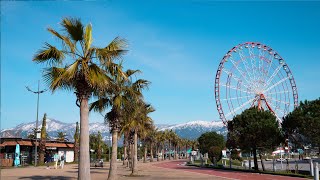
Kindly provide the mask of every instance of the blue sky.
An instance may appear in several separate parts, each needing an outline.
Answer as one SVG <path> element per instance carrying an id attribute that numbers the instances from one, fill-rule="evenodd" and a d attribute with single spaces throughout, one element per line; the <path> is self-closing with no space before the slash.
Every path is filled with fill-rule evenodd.
<path id="1" fill-rule="evenodd" d="M 320 43 L 320 2 L 219 2 L 199 0 L 171 1 L 125 1 L 84 2 L 60 1 L 41 2 L 37 1 L 23 2 L 1 2 L 1 128 L 9 128 L 24 122 L 34 121 L 36 117 L 36 95 L 27 91 L 25 86 L 36 88 L 38 79 L 42 80 L 41 75 L 42 70 L 45 66 L 33 63 L 32 58 L 38 49 L 42 47 L 44 42 L 59 43 L 45 30 L 49 26 L 59 30 L 59 23 L 63 17 L 80 17 L 84 24 L 92 23 L 93 31 L 94 45 L 103 46 L 109 43 L 114 37 L 120 36 L 129 40 L 129 52 L 125 57 L 125 68 L 138 69 L 144 72 L 139 76 L 152 82 L 149 90 L 145 92 L 145 99 L 155 107 L 156 111 L 151 116 L 157 124 L 173 124 L 196 120 L 203 120 L 208 121 L 219 120 L 217 113 L 213 90 L 216 71 L 219 63 L 225 53 L 237 44 L 249 41 L 259 42 L 269 45 L 279 53 L 285 59 L 292 71 L 298 87 L 299 100 L 311 100 L 319 97 L 320 85 L 319 81 L 320 73 L 320 63 L 319 59 Z M 73 92 L 58 91 L 54 93 L 48 92 L 41 94 L 40 103 L 39 120 L 46 111 L 48 117 L 67 122 L 74 122 L 79 121 L 79 110 L 75 103 L 76 98 Z M 103 122 L 102 116 L 95 113 L 90 113 L 90 122 Z M 42 81 L 41 88 L 46 88 Z"/>

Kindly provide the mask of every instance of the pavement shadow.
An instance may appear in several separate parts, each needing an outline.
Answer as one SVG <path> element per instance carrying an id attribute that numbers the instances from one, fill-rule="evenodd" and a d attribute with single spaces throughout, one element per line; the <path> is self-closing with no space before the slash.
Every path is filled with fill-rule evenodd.
<path id="1" fill-rule="evenodd" d="M 47 179 L 54 180 L 69 180 L 76 179 L 72 177 L 60 176 L 29 176 L 27 177 L 20 177 L 17 179 L 24 179 L 39 180 L 49 180 Z"/>

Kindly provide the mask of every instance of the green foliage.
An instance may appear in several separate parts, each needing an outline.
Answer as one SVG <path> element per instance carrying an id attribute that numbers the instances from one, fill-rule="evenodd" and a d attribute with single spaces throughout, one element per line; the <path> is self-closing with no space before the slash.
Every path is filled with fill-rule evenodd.
<path id="1" fill-rule="evenodd" d="M 90 134 L 89 137 L 89 145 L 90 149 L 93 149 L 94 150 L 94 154 L 96 154 L 97 159 L 101 159 L 103 153 L 107 153 L 108 146 L 107 145 L 104 141 L 103 142 L 102 136 L 100 132 L 97 133 L 99 134 Z"/>
<path id="2" fill-rule="evenodd" d="M 64 133 L 60 131 L 58 132 L 57 133 L 57 141 L 67 141 L 69 140 L 65 137 L 68 136 Z"/>
<path id="3" fill-rule="evenodd" d="M 214 132 L 207 132 L 203 134 L 198 138 L 199 148 L 199 149 L 202 154 L 207 153 L 212 163 L 220 160 L 222 156 L 222 151 L 225 145 L 225 142 L 223 136 Z"/>
<path id="4" fill-rule="evenodd" d="M 282 123 L 282 126 L 283 130 L 287 136 L 288 137 L 290 136 L 294 141 L 298 142 L 302 145 L 311 143 L 314 146 L 320 146 L 320 135 L 319 131 L 320 127 L 320 99 L 315 99 L 317 100 L 310 101 L 300 102 L 300 106 L 296 108 L 293 112 L 289 113 L 284 119 Z"/>
<path id="5" fill-rule="evenodd" d="M 74 90 L 80 95 L 90 95 L 92 93 L 103 91 L 110 86 L 112 76 L 114 72 L 109 71 L 119 66 L 112 61 L 120 58 L 127 51 L 123 49 L 127 46 L 125 39 L 117 37 L 106 46 L 103 49 L 92 45 L 92 29 L 91 24 L 84 26 L 78 18 L 64 18 L 61 23 L 63 35 L 51 28 L 47 28 L 49 32 L 62 42 L 62 46 L 55 46 L 48 43 L 33 56 L 33 61 L 37 63 L 46 63 L 49 67 L 45 69 L 44 78 L 52 91 L 59 89 Z"/>
<path id="6" fill-rule="evenodd" d="M 46 131 L 46 115 L 47 117 L 46 113 L 45 113 L 43 118 L 41 132 L 41 139 L 44 140 L 46 139 L 46 134 L 47 136 Z"/>
<path id="7" fill-rule="evenodd" d="M 235 116 L 233 120 L 228 122 L 228 130 L 227 147 L 230 149 L 234 149 L 239 148 L 242 150 L 249 150 L 247 151 L 253 150 L 255 162 L 255 166 L 257 169 L 256 149 L 261 151 L 265 150 L 272 149 L 279 145 L 282 140 L 283 140 L 281 132 L 279 127 L 279 123 L 277 122 L 276 118 L 271 112 L 267 111 L 259 110 L 255 106 L 246 110 L 239 115 Z"/>
<path id="8" fill-rule="evenodd" d="M 74 152 L 75 162 L 78 162 L 79 158 L 79 152 L 78 154 L 79 150 L 80 137 L 79 130 L 79 125 L 77 121 L 76 123 L 76 128 L 74 136 Z"/>
<path id="9" fill-rule="evenodd" d="M 79 133 L 79 125 L 77 121 L 76 124 L 76 128 L 74 136 L 75 145 L 77 143 L 79 143 L 80 134 Z"/>

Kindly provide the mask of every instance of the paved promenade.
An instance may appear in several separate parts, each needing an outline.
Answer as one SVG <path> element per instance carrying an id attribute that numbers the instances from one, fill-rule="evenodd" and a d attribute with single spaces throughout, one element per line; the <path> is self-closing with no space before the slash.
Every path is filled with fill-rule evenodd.
<path id="1" fill-rule="evenodd" d="M 122 166 L 122 163 L 118 163 L 118 180 L 136 179 L 147 180 L 180 179 L 187 180 L 198 179 L 202 180 L 215 179 L 243 179 L 247 180 L 254 179 L 261 180 L 259 179 L 288 180 L 301 179 L 299 178 L 285 177 L 281 176 L 263 175 L 251 173 L 235 172 L 219 170 L 207 169 L 200 169 L 202 168 L 184 166 L 185 161 L 178 160 L 180 161 L 164 161 L 149 163 L 145 163 L 139 162 L 138 166 L 139 170 L 139 175 L 136 177 L 130 177 L 130 170 L 127 168 Z M 77 165 L 74 164 L 70 165 L 65 165 L 64 169 L 54 169 L 51 166 L 48 170 L 45 166 L 37 167 L 13 168 L 1 170 L 1 180 L 38 180 L 42 179 L 63 180 L 72 180 L 77 178 L 77 172 L 78 170 Z M 91 180 L 103 180 L 107 179 L 109 163 L 105 163 L 106 167 L 102 168 L 91 168 Z"/>

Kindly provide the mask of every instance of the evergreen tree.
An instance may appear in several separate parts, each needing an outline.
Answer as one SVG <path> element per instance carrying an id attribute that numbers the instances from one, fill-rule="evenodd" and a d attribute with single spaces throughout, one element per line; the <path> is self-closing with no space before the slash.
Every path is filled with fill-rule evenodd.
<path id="1" fill-rule="evenodd" d="M 206 153 L 208 153 L 208 155 L 212 163 L 214 163 L 214 164 L 221 159 L 222 155 L 222 151 L 225 146 L 225 142 L 223 136 L 218 134 L 215 132 L 207 132 L 203 134 L 198 138 L 200 152 L 203 154 Z"/>
<path id="2" fill-rule="evenodd" d="M 76 128 L 74 136 L 74 152 L 75 162 L 78 162 L 79 156 L 79 142 L 80 138 L 79 140 L 80 136 L 79 131 L 79 125 L 77 121 L 76 123 Z"/>
<path id="3" fill-rule="evenodd" d="M 46 137 L 47 139 L 46 134 L 47 136 L 46 129 L 46 115 L 47 117 L 46 113 L 45 113 L 43 118 L 41 132 L 41 136 L 39 146 L 39 156 L 40 160 L 39 158 L 40 163 L 44 163 L 44 158 L 46 146 Z"/>
<path id="4" fill-rule="evenodd" d="M 279 124 L 275 117 L 272 113 L 268 111 L 260 110 L 256 107 L 252 107 L 242 112 L 241 114 L 234 117 L 233 120 L 228 122 L 228 133 L 227 146 L 229 149 L 233 149 L 240 148 L 241 150 L 252 151 L 254 158 L 254 166 L 255 170 L 258 170 L 258 165 L 256 156 L 258 151 L 261 159 L 261 152 L 265 150 L 272 149 L 278 146 L 283 139 L 279 126 Z"/>

